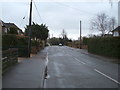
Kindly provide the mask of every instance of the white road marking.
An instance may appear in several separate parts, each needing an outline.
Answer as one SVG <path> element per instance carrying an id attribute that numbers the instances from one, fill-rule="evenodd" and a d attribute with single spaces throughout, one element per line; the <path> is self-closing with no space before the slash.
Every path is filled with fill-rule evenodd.
<path id="1" fill-rule="evenodd" d="M 116 80 L 105 74 L 96 69 L 94 69 L 95 71 L 104 76 L 118 84 L 120 84 L 120 82 L 119 82 Z"/>
<path id="2" fill-rule="evenodd" d="M 76 58 L 74 59 L 83 64 L 87 64 L 81 61 Z"/>
<path id="3" fill-rule="evenodd" d="M 44 83 L 43 89 L 44 87 L 45 89 L 47 85 L 46 84 L 47 80 L 45 78 Z"/>

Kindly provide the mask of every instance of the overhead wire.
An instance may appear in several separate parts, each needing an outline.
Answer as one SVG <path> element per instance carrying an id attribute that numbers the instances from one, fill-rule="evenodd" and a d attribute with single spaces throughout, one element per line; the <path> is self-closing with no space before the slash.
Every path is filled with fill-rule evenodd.
<path id="1" fill-rule="evenodd" d="M 42 18 L 39 12 L 34 0 L 33 1 L 34 5 L 39 17 L 39 19 L 40 19 L 42 23 L 44 23 Z"/>
<path id="2" fill-rule="evenodd" d="M 60 5 L 71 8 L 78 11 L 89 14 L 94 15 L 96 14 L 86 11 L 84 11 L 78 8 L 70 6 L 70 5 L 63 3 L 65 4 L 58 2 L 54 2 L 59 5 Z"/>
<path id="3" fill-rule="evenodd" d="M 24 16 L 23 15 L 22 19 L 20 23 L 20 27 L 22 25 L 24 20 L 27 18 L 28 10 L 29 9 L 27 9 Z"/>

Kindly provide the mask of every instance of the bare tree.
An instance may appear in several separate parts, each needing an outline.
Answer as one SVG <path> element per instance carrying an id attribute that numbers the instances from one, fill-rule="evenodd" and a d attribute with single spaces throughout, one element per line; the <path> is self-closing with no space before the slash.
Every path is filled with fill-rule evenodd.
<path id="1" fill-rule="evenodd" d="M 91 29 L 94 30 L 92 29 L 98 30 L 102 32 L 102 36 L 104 36 L 106 32 L 107 30 L 108 32 L 108 21 L 109 23 L 108 16 L 104 13 L 100 13 L 102 14 L 98 14 L 96 18 L 92 19 L 91 24 Z"/>
<path id="2" fill-rule="evenodd" d="M 109 19 L 109 23 L 108 25 L 109 31 L 108 29 L 108 34 L 113 30 L 115 29 L 116 21 L 115 17 L 113 17 Z"/>
<path id="3" fill-rule="evenodd" d="M 114 30 L 116 23 L 115 17 L 110 18 L 104 13 L 100 13 L 102 14 L 98 14 L 95 18 L 91 20 L 91 28 L 92 30 L 96 30 L 101 31 L 103 38 L 105 34 L 109 34 L 112 30 Z"/>
<path id="4" fill-rule="evenodd" d="M 61 34 L 59 35 L 62 36 L 63 39 L 67 38 L 67 34 L 65 30 L 63 29 Z"/>

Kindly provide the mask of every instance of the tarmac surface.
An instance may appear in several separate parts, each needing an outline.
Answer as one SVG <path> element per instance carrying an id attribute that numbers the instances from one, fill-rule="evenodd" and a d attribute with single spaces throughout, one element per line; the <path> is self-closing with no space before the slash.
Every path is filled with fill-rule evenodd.
<path id="1" fill-rule="evenodd" d="M 112 59 L 107 58 L 91 54 L 84 50 L 80 49 L 71 48 L 66 46 L 50 46 L 48 50 L 48 79 L 45 80 L 44 88 L 118 88 L 118 84 L 119 86 L 120 84 L 118 77 L 118 64 L 116 64 L 109 61 L 112 61 Z"/>
<path id="2" fill-rule="evenodd" d="M 49 46 L 40 52 L 36 55 L 30 58 L 25 58 L 27 59 L 22 60 L 17 64 L 11 68 L 3 75 L 2 82 L 3 88 L 118 88 L 118 87 L 120 84 L 118 74 L 118 67 L 119 65 L 115 63 L 112 63 L 113 59 L 107 58 L 101 56 L 95 55 L 89 53 L 85 50 L 72 48 L 71 47 L 63 46 Z M 46 79 L 44 79 L 46 64 L 47 66 L 47 75 Z"/>

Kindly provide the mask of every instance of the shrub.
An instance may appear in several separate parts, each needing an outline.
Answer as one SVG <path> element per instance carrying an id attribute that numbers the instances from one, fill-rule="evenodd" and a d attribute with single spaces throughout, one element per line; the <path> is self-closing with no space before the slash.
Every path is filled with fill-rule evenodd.
<path id="1" fill-rule="evenodd" d="M 18 34 L 18 28 L 14 27 L 10 27 L 10 30 L 8 30 L 8 34 Z"/>
<path id="2" fill-rule="evenodd" d="M 41 43 L 35 40 L 32 40 L 31 43 L 32 46 L 37 46 L 37 48 L 40 44 Z"/>
<path id="3" fill-rule="evenodd" d="M 101 55 L 112 57 L 120 58 L 120 37 L 97 37 L 95 38 L 89 38 L 88 43 L 88 51 L 94 53 Z"/>
<path id="4" fill-rule="evenodd" d="M 28 45 L 28 38 L 23 36 L 21 36 L 10 34 L 4 34 L 6 35 L 2 35 L 2 50 L 6 50 L 10 48 L 18 48 L 18 55 L 23 57 L 27 57 L 28 53 L 27 55 Z"/>
<path id="5" fill-rule="evenodd" d="M 83 38 L 83 44 L 86 45 L 88 44 L 88 39 L 90 38 L 84 37 Z"/>
<path id="6" fill-rule="evenodd" d="M 27 57 L 28 55 L 28 37 L 22 36 L 18 36 L 17 34 L 17 38 L 18 44 L 14 47 L 18 48 L 18 51 L 19 57 Z"/>
<path id="7" fill-rule="evenodd" d="M 15 35 L 10 34 L 8 35 L 7 33 L 6 35 L 2 35 L 2 50 L 7 50 L 7 49 L 15 47 L 17 44 L 17 36 Z"/>

